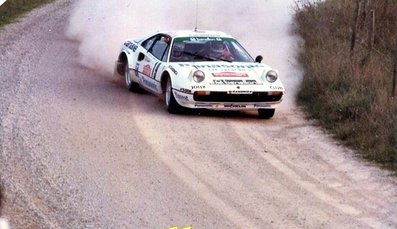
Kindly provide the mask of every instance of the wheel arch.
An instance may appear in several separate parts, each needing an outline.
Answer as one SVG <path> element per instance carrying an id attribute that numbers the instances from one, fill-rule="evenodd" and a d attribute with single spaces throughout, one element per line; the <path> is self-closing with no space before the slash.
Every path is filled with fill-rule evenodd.
<path id="1" fill-rule="evenodd" d="M 125 71 L 125 64 L 127 63 L 128 59 L 127 54 L 125 52 L 121 52 L 118 57 L 117 62 L 117 73 L 121 75 L 124 75 Z"/>
<path id="2" fill-rule="evenodd" d="M 162 91 L 164 93 L 166 89 L 167 79 L 170 78 L 171 80 L 171 76 L 170 74 L 167 70 L 163 72 L 161 76 L 161 81 L 160 79 Z"/>

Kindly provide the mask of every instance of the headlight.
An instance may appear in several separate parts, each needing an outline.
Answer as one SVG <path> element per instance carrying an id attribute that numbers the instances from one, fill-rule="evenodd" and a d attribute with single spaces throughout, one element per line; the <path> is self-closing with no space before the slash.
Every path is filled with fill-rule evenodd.
<path id="1" fill-rule="evenodd" d="M 193 74 L 193 80 L 198 83 L 202 82 L 205 78 L 205 76 L 204 72 L 200 70 L 196 70 Z"/>
<path id="2" fill-rule="evenodd" d="M 270 70 L 270 72 L 269 70 L 263 78 L 266 78 L 267 81 L 271 83 L 275 82 L 278 78 L 278 75 L 276 71 L 272 70 Z"/>

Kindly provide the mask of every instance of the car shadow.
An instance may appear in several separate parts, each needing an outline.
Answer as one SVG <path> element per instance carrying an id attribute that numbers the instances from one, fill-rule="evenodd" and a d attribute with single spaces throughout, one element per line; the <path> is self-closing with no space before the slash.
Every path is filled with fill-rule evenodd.
<path id="1" fill-rule="evenodd" d="M 223 118 L 252 118 L 259 119 L 259 117 L 256 113 L 255 111 L 227 111 L 219 110 L 199 109 L 190 109 L 184 108 L 178 115 L 196 116 L 212 117 Z"/>

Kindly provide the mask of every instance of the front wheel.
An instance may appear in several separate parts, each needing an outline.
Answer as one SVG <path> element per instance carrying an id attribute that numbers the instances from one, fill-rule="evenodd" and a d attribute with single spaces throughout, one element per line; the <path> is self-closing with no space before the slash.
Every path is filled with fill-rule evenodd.
<path id="1" fill-rule="evenodd" d="M 258 109 L 259 118 L 264 119 L 269 119 L 273 117 L 275 113 L 275 109 Z"/>
<path id="2" fill-rule="evenodd" d="M 129 68 L 128 61 L 125 62 L 124 75 L 125 86 L 129 91 L 134 92 L 141 92 L 142 89 L 141 88 L 138 83 L 132 81 L 131 76 L 131 74 Z"/>
<path id="3" fill-rule="evenodd" d="M 166 87 L 165 88 L 164 97 L 166 108 L 169 113 L 171 113 L 175 114 L 180 112 L 182 108 L 175 99 L 174 94 L 173 95 L 172 83 L 170 77 L 167 77 Z"/>

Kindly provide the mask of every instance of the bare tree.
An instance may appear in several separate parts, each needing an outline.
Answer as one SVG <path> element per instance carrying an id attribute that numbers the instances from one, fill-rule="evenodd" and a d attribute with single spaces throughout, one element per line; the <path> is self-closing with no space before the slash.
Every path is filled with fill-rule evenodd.
<path id="1" fill-rule="evenodd" d="M 371 14 L 372 22 L 370 32 L 369 45 L 369 49 L 371 53 L 374 45 L 375 39 L 375 24 L 376 26 L 375 10 L 370 10 Z"/>
<path id="2" fill-rule="evenodd" d="M 382 14 L 382 15 L 385 19 L 387 16 L 389 4 L 389 0 L 385 0 L 385 2 Z"/>
<path id="3" fill-rule="evenodd" d="M 396 86 L 397 82 L 397 43 L 396 46 L 394 53 L 394 62 L 393 79 L 392 96 L 393 97 L 397 97 L 397 84 Z"/>
<path id="4" fill-rule="evenodd" d="M 351 38 L 351 42 L 350 53 L 351 57 L 353 56 L 356 43 L 357 32 L 359 28 L 359 16 L 361 11 L 361 7 L 362 3 L 361 0 L 357 0 L 356 3 L 355 21 L 354 21 L 352 37 Z"/>
<path id="5" fill-rule="evenodd" d="M 362 27 L 366 27 L 367 23 L 367 19 L 369 12 L 370 4 L 370 0 L 364 0 L 363 3 L 362 18 Z"/>
<path id="6" fill-rule="evenodd" d="M 370 28 L 368 40 L 368 51 L 367 56 L 363 59 L 363 63 L 366 63 L 371 60 L 371 58 L 372 52 L 374 48 L 375 38 L 375 24 L 376 20 L 375 15 L 375 10 L 373 9 L 369 11 L 371 12 L 370 13 L 372 21 Z"/>

